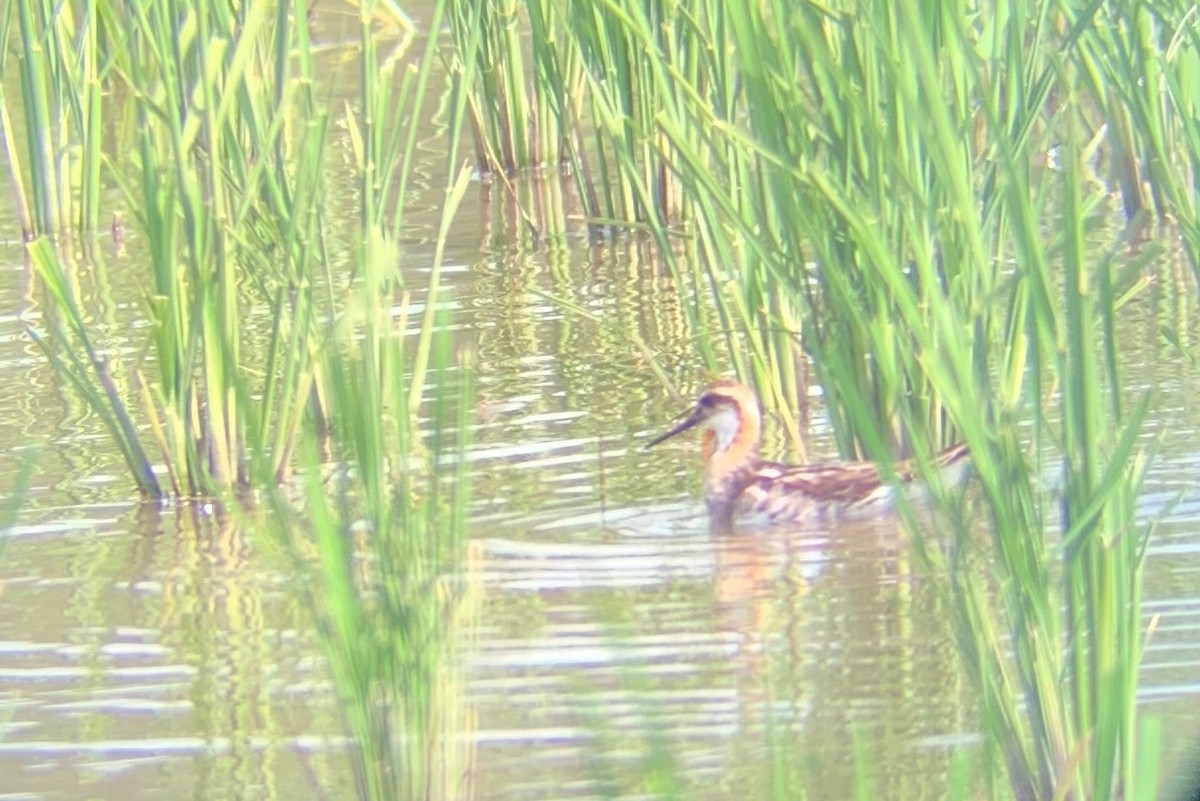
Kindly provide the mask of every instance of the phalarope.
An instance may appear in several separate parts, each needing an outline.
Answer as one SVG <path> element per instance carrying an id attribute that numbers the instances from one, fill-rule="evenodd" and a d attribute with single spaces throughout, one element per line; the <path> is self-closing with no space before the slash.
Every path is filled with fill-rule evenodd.
<path id="1" fill-rule="evenodd" d="M 748 387 L 732 381 L 720 381 L 704 392 L 683 421 L 645 446 L 649 448 L 694 427 L 703 425 L 702 453 L 706 468 L 705 497 L 711 524 L 715 527 L 795 522 L 821 515 L 831 515 L 858 509 L 887 508 L 896 487 L 918 485 L 917 466 L 912 460 L 895 463 L 896 485 L 885 481 L 873 462 L 866 461 L 795 465 L 763 460 L 759 456 L 762 419 L 757 395 Z M 969 450 L 964 443 L 944 450 L 932 459 L 945 482 L 953 484 L 960 480 Z"/>

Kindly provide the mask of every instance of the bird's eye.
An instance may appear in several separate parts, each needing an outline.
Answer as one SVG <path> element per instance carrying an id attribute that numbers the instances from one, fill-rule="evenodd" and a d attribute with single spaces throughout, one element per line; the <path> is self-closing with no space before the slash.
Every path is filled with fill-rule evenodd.
<path id="1" fill-rule="evenodd" d="M 725 395 L 716 393 L 706 393 L 699 398 L 697 403 L 699 408 L 707 412 L 712 413 L 725 409 L 737 409 L 738 405 L 735 400 Z"/>

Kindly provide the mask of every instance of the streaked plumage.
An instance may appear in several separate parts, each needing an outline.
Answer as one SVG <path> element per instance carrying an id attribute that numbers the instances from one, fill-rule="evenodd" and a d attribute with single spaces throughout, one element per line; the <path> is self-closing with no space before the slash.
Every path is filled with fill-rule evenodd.
<path id="1" fill-rule="evenodd" d="M 809 465 L 792 465 L 760 459 L 761 417 L 757 395 L 745 385 L 724 380 L 708 388 L 680 424 L 648 443 L 648 448 L 697 426 L 703 426 L 702 452 L 706 468 L 705 497 L 711 523 L 716 526 L 794 522 L 821 515 L 889 505 L 896 485 L 885 483 L 873 462 L 831 462 Z M 947 482 L 957 483 L 969 453 L 966 445 L 954 445 L 933 458 Z M 898 485 L 915 486 L 918 468 L 911 460 L 894 465 Z"/>

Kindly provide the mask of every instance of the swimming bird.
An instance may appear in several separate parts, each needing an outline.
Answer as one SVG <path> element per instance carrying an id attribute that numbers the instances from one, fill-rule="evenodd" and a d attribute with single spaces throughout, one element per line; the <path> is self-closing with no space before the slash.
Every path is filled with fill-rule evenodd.
<path id="1" fill-rule="evenodd" d="M 887 509 L 898 486 L 920 487 L 917 464 L 912 460 L 895 463 L 895 483 L 886 481 L 872 461 L 843 461 L 806 465 L 793 465 L 765 460 L 759 457 L 762 421 L 758 397 L 748 386 L 732 381 L 721 381 L 710 386 L 678 425 L 646 444 L 647 449 L 697 426 L 703 426 L 702 453 L 706 468 L 705 496 L 710 522 L 715 529 L 741 525 L 792 523 L 820 516 L 835 516 L 852 510 Z M 932 458 L 946 483 L 958 483 L 964 474 L 969 449 L 965 444 L 954 445 Z"/>

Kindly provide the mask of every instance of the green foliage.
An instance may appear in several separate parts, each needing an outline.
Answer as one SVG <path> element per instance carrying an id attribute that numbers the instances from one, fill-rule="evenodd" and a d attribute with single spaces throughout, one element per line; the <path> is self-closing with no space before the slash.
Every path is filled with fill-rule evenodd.
<path id="1" fill-rule="evenodd" d="M 110 358 L 78 296 L 75 265 L 45 237 L 30 244 L 30 255 L 46 290 L 42 327 L 29 329 L 56 369 L 106 425 L 144 495 L 215 495 L 232 507 L 235 490 L 258 489 L 272 513 L 268 523 L 309 581 L 302 585 L 323 638 L 354 742 L 353 761 L 360 797 L 377 799 L 466 797 L 471 749 L 459 735 L 468 725 L 455 653 L 471 606 L 461 578 L 467 485 L 463 471 L 470 382 L 435 314 L 446 238 L 471 174 L 457 162 L 458 134 L 450 136 L 443 213 L 419 338 L 407 343 L 391 312 L 395 296 L 405 297 L 397 248 L 416 151 L 418 115 L 437 66 L 437 37 L 429 39 L 413 68 L 411 31 L 385 58 L 379 54 L 371 4 L 362 7 L 361 106 L 345 110 L 359 197 L 355 282 L 343 290 L 327 270 L 324 161 L 331 113 L 317 100 L 306 4 L 128 3 L 76 23 L 60 14 L 53 30 L 103 47 L 104 87 L 125 98 L 123 110 L 136 121 L 134 153 L 91 151 L 89 169 L 104 161 L 125 196 L 150 253 L 151 279 L 146 289 L 151 375 L 134 369 L 132 393 L 122 363 Z M 27 72 L 59 75 L 69 90 L 79 79 L 60 48 L 26 48 Z M 248 367 L 246 310 L 267 307 L 271 314 L 263 361 Z M 34 176 L 39 209 L 45 192 L 89 191 L 44 172 Z M 415 426 L 430 376 L 438 383 L 428 439 Z M 451 129 L 461 128 L 467 101 L 460 90 L 448 108 Z M 55 134 L 78 137 L 84 126 L 64 124 Z M 152 467 L 152 454 L 165 465 L 169 487 Z M 430 24 L 438 31 L 444 4 L 437 4 Z M 332 479 L 317 454 L 333 455 Z M 297 462 L 303 470 L 298 484 L 289 477 Z"/>
<path id="2" fill-rule="evenodd" d="M 676 3 L 575 0 L 550 25 L 552 46 L 533 49 L 551 104 L 576 93 L 564 64 L 578 64 L 597 143 L 571 152 L 576 176 L 598 175 L 602 195 L 584 194 L 593 223 L 625 222 L 648 230 L 679 277 L 710 285 L 734 363 L 798 429 L 799 349 L 811 360 L 843 452 L 888 459 L 962 438 L 971 445 L 978 491 L 969 504 L 945 497 L 951 537 L 946 545 L 925 536 L 913 517 L 915 546 L 948 595 L 965 666 L 978 691 L 983 715 L 1017 798 L 1117 797 L 1142 787 L 1154 750 L 1139 751 L 1135 694 L 1142 639 L 1139 616 L 1144 532 L 1135 527 L 1133 506 L 1145 462 L 1134 446 L 1150 399 L 1123 400 L 1115 316 L 1150 252 L 1130 253 L 1125 236 L 1113 235 L 1096 171 L 1113 175 L 1128 219 L 1146 212 L 1176 215 L 1195 266 L 1193 117 L 1198 57 L 1190 6 L 1181 2 L 1113 4 L 853 2 Z M 1061 497 L 1042 484 L 1051 463 L 1061 477 Z"/>
<path id="3" fill-rule="evenodd" d="M 436 34 L 428 42 L 417 66 L 413 69 L 408 60 L 415 38 L 411 30 L 382 58 L 371 22 L 378 2 L 364 2 L 360 5 L 359 28 L 361 52 L 359 60 L 362 106 L 358 114 L 350 112 L 347 117 L 357 168 L 361 179 L 360 212 L 363 231 L 381 230 L 398 240 L 406 191 L 412 174 L 419 127 L 410 120 L 421 111 L 438 53 Z M 431 10 L 428 30 L 437 31 L 442 27 L 446 4 L 438 1 Z M 455 129 L 448 149 L 451 154 L 457 153 L 457 133 Z"/>
<path id="4" fill-rule="evenodd" d="M 441 266 L 452 221 L 466 192 L 471 171 L 456 165 L 457 139 L 452 137 L 445 199 L 419 335 L 414 343 L 406 342 L 407 312 L 393 320 L 392 299 L 402 286 L 394 244 L 386 234 L 385 191 L 363 190 L 363 244 L 356 257 L 358 282 L 324 340 L 318 367 L 329 416 L 300 433 L 302 499 L 297 501 L 279 487 L 268 492 L 272 526 L 302 573 L 311 577 L 304 590 L 329 657 L 347 727 L 353 736 L 352 760 L 360 799 L 470 798 L 472 748 L 459 654 L 479 600 L 466 584 L 464 547 L 468 490 L 465 453 L 472 402 L 466 366 L 452 351 L 450 331 L 437 315 Z M 358 142 L 375 140 L 376 146 L 356 148 L 365 182 L 378 180 L 377 190 L 408 174 L 413 152 L 411 141 L 401 156 L 378 145 L 395 139 L 406 127 L 404 114 L 394 112 Z M 397 102 L 386 81 L 364 85 L 365 108 L 383 110 Z M 430 373 L 435 377 L 428 435 L 423 438 L 416 424 Z M 415 84 L 401 83 L 399 102 L 420 103 L 429 61 Z M 450 109 L 453 125 L 461 124 L 465 106 L 461 101 Z M 397 227 L 403 211 L 403 190 L 394 209 Z M 332 475 L 318 457 L 320 451 L 332 457 Z M 374 59 L 371 48 L 364 48 L 364 59 Z"/>
<path id="5" fill-rule="evenodd" d="M 256 275 L 273 294 L 276 332 L 293 350 L 273 346 L 272 353 L 287 360 L 302 358 L 308 343 L 290 333 L 303 329 L 309 301 L 301 297 L 285 304 L 283 289 L 311 286 L 316 265 L 321 154 L 325 143 L 326 115 L 316 111 L 311 97 L 312 69 L 306 46 L 301 48 L 294 81 L 286 55 L 292 46 L 308 43 L 304 6 L 292 18 L 281 8 L 273 18 L 268 3 L 252 3 L 237 11 L 227 6 L 159 3 L 130 7 L 132 34 L 124 80 L 136 99 L 138 183 L 125 188 L 151 249 L 155 288 L 147 300 L 154 325 L 153 341 L 159 374 L 151 413 L 160 420 L 161 442 L 176 493 L 207 492 L 246 484 L 245 455 L 250 410 L 235 402 L 244 333 L 240 328 L 245 301 L 238 292 L 240 274 Z M 290 374 L 295 385 L 269 395 L 285 431 L 310 369 L 302 366 Z M 259 428 L 253 436 L 265 443 L 269 436 Z M 261 428 L 274 421 L 256 420 Z"/>
<path id="6" fill-rule="evenodd" d="M 123 393 L 88 335 L 86 317 L 70 289 L 71 273 L 45 246 L 36 251 L 53 319 L 70 323 L 51 327 L 45 345 L 57 365 L 114 432 L 140 489 L 149 496 L 219 494 L 251 484 L 247 455 L 268 459 L 275 482 L 285 477 L 305 413 L 325 415 L 318 402 L 329 394 L 313 354 L 323 334 L 315 322 L 336 312 L 336 291 L 325 269 L 324 162 L 331 113 L 316 98 L 307 6 L 263 1 L 234 6 L 218 3 L 129 3 L 76 19 L 69 13 L 52 15 L 39 4 L 21 4 L 19 13 L 5 10 L 4 24 L 19 16 L 22 33 L 22 97 L 27 107 L 27 155 L 34 165 L 63 166 L 47 152 L 83 141 L 80 184 L 72 185 L 64 172 L 34 171 L 35 207 L 47 216 L 75 196 L 91 197 L 101 163 L 120 187 L 149 249 L 152 279 L 146 293 L 153 375 L 135 374 L 136 393 Z M 372 28 L 373 6 L 362 7 L 362 108 L 347 108 L 347 122 L 359 183 L 361 242 L 399 238 L 405 197 L 416 149 L 417 127 L 406 123 L 422 108 L 437 61 L 436 37 L 410 69 L 412 31 L 383 59 Z M 135 122 L 133 151 L 100 151 L 86 114 L 57 112 L 53 123 L 41 124 L 48 86 L 58 87 L 51 108 L 89 109 L 94 85 L 112 97 L 107 114 L 124 113 Z M 264 365 L 245 371 L 246 309 L 269 307 L 272 321 Z M 162 487 L 148 467 L 151 452 L 164 463 L 169 484 Z M 461 198 L 463 177 L 454 163 L 447 174 Z M 416 357 L 418 385 L 429 345 L 426 337 Z M 87 42 L 82 59 L 73 58 L 65 41 Z M 58 217 L 39 216 L 38 230 L 54 230 Z M 12 156 L 13 179 L 21 197 L 19 158 Z M 438 3 L 431 21 L 436 31 L 444 12 Z M 464 99 L 452 108 L 454 121 L 462 119 Z"/>
<path id="7" fill-rule="evenodd" d="M 329 658 L 347 728 L 353 736 L 352 760 L 360 799 L 467 798 L 471 753 L 459 653 L 477 602 L 463 575 L 467 488 L 464 454 L 471 403 L 469 378 L 451 350 L 447 330 L 435 336 L 429 361 L 438 378 L 429 413 L 428 437 L 422 437 L 411 409 L 421 408 L 421 385 L 412 380 L 409 347 L 395 329 L 385 296 L 375 291 L 394 268 L 386 247 L 369 250 L 360 266 L 368 277 L 324 352 L 322 369 L 329 386 L 329 437 L 311 428 L 301 439 L 300 500 L 282 488 L 269 491 L 269 523 L 307 580 L 301 584 Z M 333 461 L 323 466 L 319 449 Z"/>
<path id="8" fill-rule="evenodd" d="M 453 26 L 446 203 L 421 336 L 409 350 L 393 333 L 385 299 L 404 290 L 394 267 L 421 114 L 439 52 L 436 33 L 414 63 L 412 31 L 383 55 L 372 25 L 375 3 L 360 5 L 361 105 L 345 113 L 358 181 L 357 281 L 344 303 L 324 271 L 323 164 L 331 113 L 315 98 L 306 4 L 163 1 L 92 5 L 9 3 L 0 17 L 0 42 L 15 33 L 25 133 L 19 141 L 1 94 L 0 123 L 26 234 L 96 229 L 100 165 L 108 163 L 151 250 L 152 284 L 146 293 L 154 371 L 130 398 L 89 328 L 68 260 L 42 239 L 30 251 L 48 299 L 40 346 L 111 431 L 141 491 L 166 494 L 150 464 L 156 452 L 177 496 L 277 484 L 301 453 L 303 506 L 270 491 L 270 503 L 289 533 L 303 522 L 313 539 L 286 542 L 315 579 L 310 591 L 357 740 L 361 794 L 375 798 L 459 794 L 455 779 L 422 773 L 432 718 L 462 714 L 434 680 L 454 650 L 437 634 L 467 607 L 457 585 L 465 491 L 462 474 L 444 475 L 451 428 L 464 437 L 467 396 L 441 397 L 424 468 L 414 422 L 430 373 L 451 380 L 435 310 L 445 238 L 470 176 L 457 162 L 459 130 L 473 123 L 478 165 L 505 173 L 556 159 L 567 161 L 592 228 L 644 232 L 682 283 L 708 287 L 725 337 L 710 342 L 701 303 L 686 310 L 700 350 L 714 368 L 722 350 L 798 434 L 806 363 L 811 362 L 843 453 L 889 458 L 962 438 L 972 446 L 976 490 L 968 500 L 942 494 L 948 541 L 926 537 L 908 509 L 916 550 L 943 584 L 988 733 L 1017 798 L 1145 797 L 1154 769 L 1153 737 L 1140 743 L 1135 690 L 1143 636 L 1138 615 L 1144 538 L 1132 511 L 1144 463 L 1135 446 L 1149 399 L 1123 397 L 1116 310 L 1133 289 L 1141 259 L 1112 228 L 1099 174 L 1116 186 L 1127 219 L 1152 213 L 1176 219 L 1194 266 L 1200 263 L 1194 180 L 1200 133 L 1194 122 L 1200 46 L 1187 3 L 952 2 L 636 0 L 437 2 L 429 27 Z M 269 304 L 274 318 L 261 379 L 246 378 L 243 315 L 249 303 Z M 104 91 L 137 122 L 133 155 L 102 151 L 98 129 Z M 326 485 L 316 455 L 322 425 L 341 471 Z M 1042 483 L 1048 466 L 1061 477 L 1056 495 Z M 360 519 L 368 535 L 360 547 L 350 535 Z M 419 747 L 397 763 L 399 743 Z"/>
<path id="9" fill-rule="evenodd" d="M 29 333 L 54 366 L 59 376 L 65 379 L 98 415 L 116 443 L 140 491 L 151 497 L 159 497 L 162 491 L 148 455 L 142 445 L 141 437 L 111 374 L 108 360 L 92 341 L 85 316 L 79 306 L 70 274 L 47 239 L 40 239 L 29 245 L 31 260 L 52 301 L 48 306 L 45 322 L 50 339 L 31 326 Z"/>
<path id="10" fill-rule="evenodd" d="M 19 153 L 12 140 L 16 137 L 5 95 L 0 87 L 0 137 L 8 142 L 7 155 L 19 207 L 23 232 L 27 239 L 39 234 L 56 235 L 76 223 L 83 229 L 96 228 L 96 198 L 99 190 L 97 158 L 85 165 L 80 194 L 82 218 L 72 220 L 73 195 L 70 174 L 81 158 L 72 156 L 72 132 L 87 132 L 83 142 L 85 154 L 97 155 L 100 89 L 97 78 L 98 59 L 95 38 L 87 35 L 76 37 L 75 18 L 71 5 L 33 1 L 8 4 L 0 22 L 1 68 L 8 59 L 9 26 L 15 16 L 20 39 L 17 61 L 25 123 L 24 137 L 33 203 L 26 197 Z M 93 25 L 85 25 L 83 30 L 95 30 Z"/>
<path id="11" fill-rule="evenodd" d="M 76 189 L 82 199 L 85 229 L 93 227 L 101 162 L 109 163 L 151 251 L 151 282 L 146 294 L 155 376 L 137 375 L 135 397 L 123 396 L 86 332 L 86 315 L 71 292 L 72 276 L 46 244 L 34 249 L 35 261 L 47 286 L 48 317 L 69 323 L 50 327 L 46 351 L 114 433 L 141 490 L 150 496 L 209 494 L 247 485 L 247 445 L 271 453 L 276 475 L 282 475 L 314 371 L 308 362 L 320 241 L 321 172 L 328 116 L 314 104 L 305 8 L 258 2 L 241 6 L 167 2 L 105 7 L 76 20 L 69 4 L 52 16 L 38 4 L 19 4 L 24 46 L 20 59 L 38 231 L 58 231 Z M 258 403 L 238 402 L 249 395 L 242 370 L 242 317 L 250 303 L 270 304 L 275 322 Z M 101 90 L 112 96 L 107 112 L 114 117 L 120 107 L 137 120 L 134 152 L 101 151 L 95 118 Z M 165 464 L 170 485 L 164 490 L 149 470 L 147 454 L 153 450 Z M 78 153 L 79 184 L 69 182 L 68 153 Z M 135 425 L 130 404 L 149 424 L 148 432 Z M 20 192 L 19 159 L 13 158 L 15 184 Z M 68 43 L 83 43 L 78 58 Z"/>
<path id="12" fill-rule="evenodd" d="M 451 72 L 461 73 L 470 70 L 475 79 L 463 86 L 470 105 L 470 123 L 475 134 L 476 162 L 480 172 L 511 173 L 551 162 L 559 156 L 562 123 L 568 118 L 559 104 L 556 108 L 560 113 L 551 113 L 545 104 L 562 100 L 557 96 L 534 92 L 532 76 L 528 75 L 522 37 L 521 0 L 454 0 L 450 5 L 451 26 L 456 46 L 449 65 Z M 537 34 L 548 10 L 539 0 L 528 4 L 530 18 L 534 27 L 534 47 L 548 46 Z"/>

